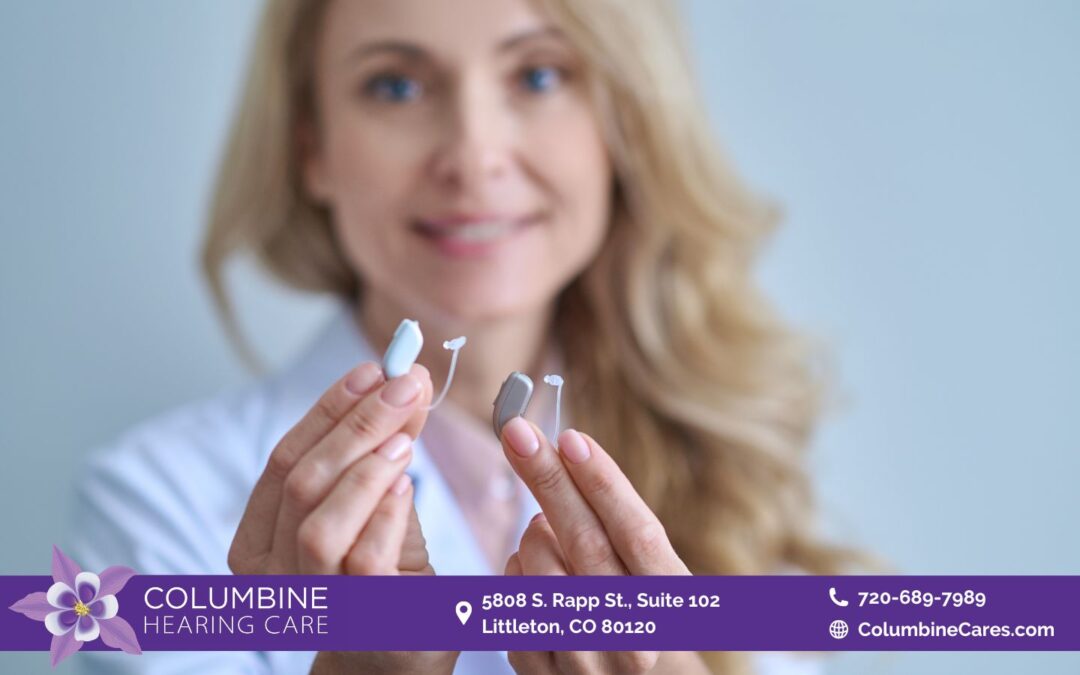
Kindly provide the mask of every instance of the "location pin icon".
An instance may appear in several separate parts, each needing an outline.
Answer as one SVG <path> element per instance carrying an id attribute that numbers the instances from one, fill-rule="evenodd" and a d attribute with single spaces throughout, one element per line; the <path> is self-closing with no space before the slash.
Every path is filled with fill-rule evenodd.
<path id="1" fill-rule="evenodd" d="M 457 603 L 455 610 L 458 617 L 462 625 L 465 625 L 471 615 L 472 607 L 468 601 L 463 600 Z"/>

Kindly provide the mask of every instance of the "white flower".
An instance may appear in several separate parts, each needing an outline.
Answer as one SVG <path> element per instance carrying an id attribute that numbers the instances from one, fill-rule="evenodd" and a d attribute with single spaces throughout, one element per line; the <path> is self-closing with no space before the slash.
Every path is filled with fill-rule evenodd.
<path id="1" fill-rule="evenodd" d="M 74 638 L 80 642 L 89 642 L 98 638 L 100 633 L 99 620 L 110 619 L 117 615 L 118 605 L 115 595 L 97 596 L 101 585 L 99 576 L 90 572 L 81 572 L 76 575 L 74 589 L 62 582 L 56 582 L 46 592 L 46 601 L 58 610 L 48 614 L 45 619 L 45 627 L 55 636 L 62 636 L 74 630 Z"/>

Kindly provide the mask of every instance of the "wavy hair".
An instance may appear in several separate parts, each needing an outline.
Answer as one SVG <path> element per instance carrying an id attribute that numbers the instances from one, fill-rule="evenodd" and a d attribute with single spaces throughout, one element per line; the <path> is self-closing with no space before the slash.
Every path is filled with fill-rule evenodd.
<path id="1" fill-rule="evenodd" d="M 818 533 L 805 454 L 826 393 L 819 347 L 786 326 L 753 282 L 752 269 L 759 249 L 778 221 L 776 209 L 747 189 L 727 164 L 713 137 L 686 49 L 687 40 L 674 2 L 609 0 L 538 0 L 539 5 L 559 25 L 588 63 L 593 99 L 614 165 L 615 182 L 609 236 L 595 261 L 558 297 L 554 333 L 566 359 L 570 411 L 613 456 L 660 519 L 680 556 L 694 574 L 838 573 L 864 564 L 861 553 L 825 542 Z M 220 317 L 243 359 L 256 371 L 262 368 L 239 329 L 223 280 L 224 265 L 234 253 L 250 252 L 272 276 L 295 288 L 357 301 L 363 288 L 333 235 L 329 213 L 306 196 L 300 172 L 297 124 L 314 121 L 313 62 L 325 0 L 268 0 L 257 34 L 245 86 L 220 167 L 202 250 L 202 264 Z M 703 652 L 713 672 L 738 673 L 749 667 L 744 654 Z"/>

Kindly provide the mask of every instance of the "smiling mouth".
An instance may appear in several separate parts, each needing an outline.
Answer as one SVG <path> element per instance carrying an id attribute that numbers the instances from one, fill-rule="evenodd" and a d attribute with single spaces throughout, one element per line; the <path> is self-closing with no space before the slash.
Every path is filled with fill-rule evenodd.
<path id="1" fill-rule="evenodd" d="M 418 220 L 413 222 L 412 228 L 425 237 L 441 241 L 469 244 L 480 244 L 494 242 L 511 235 L 539 220 L 537 214 L 518 218 L 487 218 L 471 220 L 436 221 Z"/>

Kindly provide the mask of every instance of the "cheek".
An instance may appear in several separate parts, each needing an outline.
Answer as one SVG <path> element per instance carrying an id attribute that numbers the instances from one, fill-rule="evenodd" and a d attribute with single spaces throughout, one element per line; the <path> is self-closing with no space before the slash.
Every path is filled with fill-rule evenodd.
<path id="1" fill-rule="evenodd" d="M 372 125 L 338 134 L 331 156 L 332 172 L 335 178 L 335 213 L 333 218 L 340 242 L 354 268 L 366 280 L 384 279 L 391 275 L 394 262 L 408 253 L 403 248 L 401 204 L 408 202 L 415 189 L 416 172 L 415 149 L 410 146 L 408 139 L 389 134 L 380 135 L 373 132 Z"/>
<path id="2" fill-rule="evenodd" d="M 602 243 L 608 225 L 612 171 L 606 148 L 595 120 L 584 110 L 577 110 L 537 129 L 531 147 L 531 155 L 535 167 L 550 191 L 561 218 L 559 225 L 557 242 L 561 250 L 556 253 L 564 257 L 562 266 L 583 267 L 594 255 Z"/>

